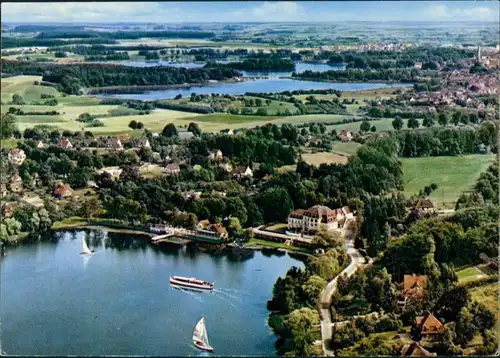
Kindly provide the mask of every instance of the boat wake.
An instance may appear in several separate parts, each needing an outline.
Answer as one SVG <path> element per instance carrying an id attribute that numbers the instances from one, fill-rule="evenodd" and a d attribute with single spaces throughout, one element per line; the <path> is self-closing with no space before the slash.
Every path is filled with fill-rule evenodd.
<path id="1" fill-rule="evenodd" d="M 224 290 L 218 289 L 214 289 L 214 292 L 222 295 L 229 298 L 240 301 L 241 303 L 242 299 L 241 296 L 236 296 L 229 293 L 222 291 Z"/>
<path id="2" fill-rule="evenodd" d="M 187 289 L 177 286 L 172 285 L 173 288 L 177 290 L 181 291 L 188 294 L 188 295 L 192 297 L 199 302 L 203 302 L 203 297 L 196 293 L 200 293 L 200 291 L 196 291 Z"/>

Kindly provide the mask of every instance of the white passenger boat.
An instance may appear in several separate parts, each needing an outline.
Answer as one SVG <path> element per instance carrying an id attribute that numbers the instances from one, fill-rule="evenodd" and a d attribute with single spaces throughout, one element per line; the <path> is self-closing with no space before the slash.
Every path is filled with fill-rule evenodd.
<path id="1" fill-rule="evenodd" d="M 178 276 L 173 276 L 169 278 L 172 285 L 184 287 L 197 289 L 204 290 L 212 290 L 214 286 L 214 283 L 212 283 L 194 278 L 190 278 Z"/>

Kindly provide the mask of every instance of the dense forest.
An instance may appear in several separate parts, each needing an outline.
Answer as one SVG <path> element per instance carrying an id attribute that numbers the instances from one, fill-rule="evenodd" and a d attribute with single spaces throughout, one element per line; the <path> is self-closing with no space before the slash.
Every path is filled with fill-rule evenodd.
<path id="1" fill-rule="evenodd" d="M 100 38 L 72 39 L 68 40 L 50 39 L 32 38 L 18 37 L 2 36 L 1 47 L 3 49 L 9 48 L 26 47 L 56 47 L 72 45 L 83 44 L 114 44 L 118 42 L 112 39 Z"/>
<path id="2" fill-rule="evenodd" d="M 82 31 L 74 30 L 76 31 L 56 32 L 42 32 L 35 37 L 39 39 L 62 38 L 96 38 L 117 40 L 118 39 L 129 39 L 152 38 L 156 38 L 160 37 L 165 38 L 186 39 L 197 38 L 201 39 L 214 37 L 216 35 L 212 32 L 190 31 L 128 31 L 106 32 L 94 32 L 87 30 Z"/>
<path id="3" fill-rule="evenodd" d="M 274 58 L 260 59 L 247 59 L 241 62 L 235 62 L 224 64 L 224 66 L 235 69 L 239 70 L 250 71 L 295 71 L 295 63 L 290 60 L 273 57 Z M 207 66 L 212 66 L 214 65 L 207 64 Z"/>
<path id="4" fill-rule="evenodd" d="M 417 69 L 390 69 L 367 71 L 360 69 L 348 69 L 346 70 L 336 70 L 321 72 L 316 72 L 308 70 L 299 74 L 295 73 L 292 76 L 299 79 L 323 81 L 325 80 L 342 82 L 363 81 L 369 82 L 370 81 L 387 81 L 410 82 L 417 82 L 422 75 Z"/>
<path id="5" fill-rule="evenodd" d="M 135 86 L 168 85 L 188 83 L 201 83 L 211 80 L 223 80 L 241 75 L 237 70 L 223 67 L 192 69 L 166 67 L 162 66 L 142 68 L 114 65 L 92 64 L 78 64 L 68 65 L 33 63 L 26 63 L 2 60 L 2 68 L 5 73 L 31 75 L 43 75 L 43 81 L 58 84 L 60 91 L 70 94 L 80 94 L 83 88 L 113 86 Z"/>

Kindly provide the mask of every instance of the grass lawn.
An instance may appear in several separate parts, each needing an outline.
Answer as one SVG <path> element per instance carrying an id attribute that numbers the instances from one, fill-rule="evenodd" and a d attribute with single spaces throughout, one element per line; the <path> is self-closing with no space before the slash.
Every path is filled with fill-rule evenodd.
<path id="1" fill-rule="evenodd" d="M 250 246 L 265 247 L 280 248 L 288 250 L 293 251 L 301 252 L 310 254 L 311 250 L 308 249 L 291 246 L 287 246 L 281 243 L 276 242 L 257 239 L 252 238 L 248 242 L 243 245 L 246 246 Z"/>
<path id="2" fill-rule="evenodd" d="M 283 224 L 285 223 L 281 224 L 277 224 L 265 227 L 264 230 L 269 231 L 277 232 L 279 233 L 283 233 L 285 232 L 287 228 L 287 224 Z"/>
<path id="3" fill-rule="evenodd" d="M 333 152 L 337 153 L 341 153 L 349 156 L 354 155 L 355 155 L 358 149 L 362 146 L 360 143 L 354 142 L 345 142 L 336 141 L 333 145 Z"/>
<path id="4" fill-rule="evenodd" d="M 493 283 L 479 287 L 471 288 L 469 291 L 473 300 L 483 303 L 486 307 L 489 310 L 498 317 L 499 307 L 499 302 L 498 298 L 499 290 L 499 282 Z"/>
<path id="5" fill-rule="evenodd" d="M 453 206 L 459 195 L 466 190 L 470 190 L 477 180 L 482 172 L 484 172 L 493 161 L 495 157 L 494 155 L 467 155 L 469 156 L 443 157 L 401 158 L 400 159 L 403 165 L 404 183 L 404 193 L 408 196 L 418 194 L 419 190 L 432 183 L 438 184 L 438 189 L 430 195 L 431 200 L 439 206 L 437 207 Z"/>
<path id="6" fill-rule="evenodd" d="M 465 282 L 474 280 L 478 278 L 486 276 L 483 272 L 476 267 L 470 267 L 463 270 L 458 271 L 457 274 L 459 282 Z"/>
<path id="7" fill-rule="evenodd" d="M 19 141 L 23 141 L 19 139 L 2 139 L 0 143 L 1 143 L 1 148 L 9 149 L 17 147 L 18 140 Z"/>
<path id="8" fill-rule="evenodd" d="M 316 153 L 306 153 L 302 154 L 302 157 L 306 163 L 319 167 L 319 165 L 324 163 L 327 164 L 347 164 L 348 157 L 333 153 L 327 152 L 318 152 Z"/>

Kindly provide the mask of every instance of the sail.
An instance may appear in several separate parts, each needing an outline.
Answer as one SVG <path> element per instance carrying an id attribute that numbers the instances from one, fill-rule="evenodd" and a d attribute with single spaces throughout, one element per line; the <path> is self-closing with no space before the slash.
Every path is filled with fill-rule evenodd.
<path id="1" fill-rule="evenodd" d="M 83 240 L 83 253 L 91 253 L 91 252 L 86 243 L 86 241 L 84 237 Z"/>
<path id="2" fill-rule="evenodd" d="M 204 317 L 202 317 L 195 327 L 193 334 L 193 341 L 198 341 L 202 342 L 204 346 L 209 347 L 210 347 L 208 340 L 208 337 L 206 329 Z"/>
<path id="3" fill-rule="evenodd" d="M 201 318 L 200 320 L 195 327 L 193 334 L 193 338 L 192 336 L 193 341 L 200 341 L 204 342 L 202 336 L 203 338 L 204 324 L 204 318 Z"/>

